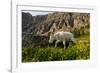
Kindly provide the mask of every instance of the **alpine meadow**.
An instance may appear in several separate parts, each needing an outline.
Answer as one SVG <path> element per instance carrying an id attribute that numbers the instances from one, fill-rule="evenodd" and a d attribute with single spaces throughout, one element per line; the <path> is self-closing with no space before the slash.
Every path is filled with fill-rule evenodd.
<path id="1" fill-rule="evenodd" d="M 36 62 L 53 61 L 59 61 L 76 60 L 89 60 L 90 58 L 90 24 L 90 13 L 72 12 L 57 12 L 39 11 L 22 11 L 22 62 L 26 63 L 27 62 Z M 60 33 L 59 32 L 61 33 L 57 35 L 56 33 Z M 54 35 L 53 36 L 53 37 L 50 36 Z"/>

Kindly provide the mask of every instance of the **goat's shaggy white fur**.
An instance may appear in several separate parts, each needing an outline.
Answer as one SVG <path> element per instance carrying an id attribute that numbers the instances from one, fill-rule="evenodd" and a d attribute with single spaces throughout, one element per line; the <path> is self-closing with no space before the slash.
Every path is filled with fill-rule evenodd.
<path id="1" fill-rule="evenodd" d="M 50 35 L 49 43 L 53 43 L 54 40 L 56 40 L 55 45 L 56 48 L 58 46 L 56 45 L 60 42 L 63 42 L 64 48 L 65 50 L 66 46 L 66 41 L 70 41 L 74 43 L 75 42 L 73 34 L 69 32 L 57 32 L 55 33 Z"/>

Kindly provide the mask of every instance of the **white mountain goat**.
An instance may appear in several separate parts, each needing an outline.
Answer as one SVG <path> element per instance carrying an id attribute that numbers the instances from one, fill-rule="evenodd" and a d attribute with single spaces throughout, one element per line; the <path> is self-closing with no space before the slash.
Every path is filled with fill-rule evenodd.
<path id="1" fill-rule="evenodd" d="M 75 40 L 73 34 L 69 32 L 55 32 L 57 33 L 52 33 L 50 36 L 49 43 L 53 43 L 54 39 L 56 41 L 55 44 L 55 48 L 56 48 L 58 43 L 61 42 L 63 42 L 64 50 L 66 47 L 66 42 L 67 40 L 70 44 L 70 42 L 75 43 Z"/>

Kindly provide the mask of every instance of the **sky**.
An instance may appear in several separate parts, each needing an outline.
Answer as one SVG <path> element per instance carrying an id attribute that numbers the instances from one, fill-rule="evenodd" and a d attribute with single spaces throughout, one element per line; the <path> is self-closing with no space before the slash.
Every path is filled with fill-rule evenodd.
<path id="1" fill-rule="evenodd" d="M 53 13 L 54 12 L 42 11 L 23 11 L 21 12 L 29 13 L 33 16 L 40 15 L 45 15 L 49 13 Z"/>

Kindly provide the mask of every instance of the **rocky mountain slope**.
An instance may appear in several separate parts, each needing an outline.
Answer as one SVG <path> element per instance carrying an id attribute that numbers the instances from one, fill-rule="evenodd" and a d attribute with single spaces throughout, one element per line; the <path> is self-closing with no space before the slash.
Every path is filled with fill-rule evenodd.
<path id="1" fill-rule="evenodd" d="M 26 13 L 22 12 L 22 43 L 23 41 L 22 45 L 23 47 L 31 45 L 34 43 L 36 43 L 36 35 L 37 37 L 38 35 L 37 40 L 40 40 L 40 43 L 45 42 L 47 43 L 49 38 L 50 32 L 64 31 L 68 31 L 73 33 L 76 36 L 84 35 L 85 34 L 89 34 L 90 20 L 90 14 L 88 13 L 80 13 L 64 12 L 58 12 L 50 13 L 45 15 L 41 15 L 33 16 L 29 13 Z M 41 38 L 42 36 L 42 40 Z M 38 43 L 39 45 L 39 42 Z"/>

